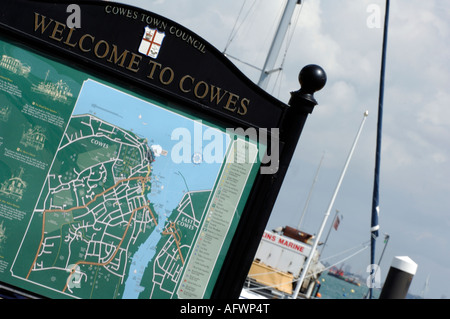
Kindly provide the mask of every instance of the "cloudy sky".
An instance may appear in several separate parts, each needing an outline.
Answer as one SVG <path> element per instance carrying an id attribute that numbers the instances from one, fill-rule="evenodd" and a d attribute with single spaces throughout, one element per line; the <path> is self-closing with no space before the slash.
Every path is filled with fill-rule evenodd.
<path id="1" fill-rule="evenodd" d="M 370 221 L 375 154 L 378 96 L 385 0 L 303 0 L 294 13 L 293 22 L 297 21 L 288 34 L 290 41 L 282 73 L 273 75 L 267 91 L 287 103 L 290 92 L 298 89 L 297 75 L 302 67 L 312 63 L 321 65 L 328 74 L 328 82 L 325 89 L 315 94 L 319 104 L 307 121 L 287 176 L 268 225 L 269 229 L 286 225 L 297 226 L 322 156 L 323 160 L 302 225 L 303 231 L 317 234 L 365 110 L 370 112 L 324 232 L 325 237 L 337 209 L 344 216 L 338 231 L 331 232 L 323 257 L 334 255 L 354 247 L 359 248 L 370 239 Z M 386 72 L 380 188 L 380 236 L 377 242 L 377 261 L 381 254 L 384 234 L 390 234 L 390 240 L 381 263 L 381 276 L 384 281 L 394 256 L 408 256 L 419 265 L 409 292 L 421 295 L 428 275 L 430 280 L 426 298 L 450 298 L 450 136 L 450 23 L 450 4 L 443 0 L 392 0 L 391 4 Z M 229 55 L 261 68 L 285 1 L 261 0 L 176 0 L 127 0 L 122 2 L 144 8 L 184 25 Z M 344 263 L 351 265 L 352 271 L 366 276 L 366 268 L 369 263 L 369 248 Z M 255 83 L 260 75 L 258 70 L 236 60 L 231 60 Z M 241 16 L 237 24 L 237 32 L 227 44 L 240 12 Z"/>

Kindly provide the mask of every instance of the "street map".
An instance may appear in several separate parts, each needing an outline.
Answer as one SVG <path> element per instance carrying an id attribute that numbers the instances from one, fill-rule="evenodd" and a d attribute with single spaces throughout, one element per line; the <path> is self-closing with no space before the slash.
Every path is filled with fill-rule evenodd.
<path id="1" fill-rule="evenodd" d="M 256 142 L 228 132 L 222 128 L 184 113 L 170 103 L 149 99 L 24 49 L 0 39 L 0 164 L 0 280 L 41 295 L 53 298 L 103 298 L 114 299 L 161 298 L 207 298 L 211 293 L 259 166 L 258 154 L 265 149 Z"/>

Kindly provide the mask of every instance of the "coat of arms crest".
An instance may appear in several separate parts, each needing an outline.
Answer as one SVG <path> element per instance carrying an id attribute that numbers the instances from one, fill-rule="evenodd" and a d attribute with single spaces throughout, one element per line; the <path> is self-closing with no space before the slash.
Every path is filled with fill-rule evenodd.
<path id="1" fill-rule="evenodd" d="M 148 25 L 145 29 L 143 37 L 138 50 L 139 52 L 148 56 L 152 58 L 156 59 L 160 51 L 165 34 L 164 32 L 160 32 L 156 29 L 151 29 Z"/>

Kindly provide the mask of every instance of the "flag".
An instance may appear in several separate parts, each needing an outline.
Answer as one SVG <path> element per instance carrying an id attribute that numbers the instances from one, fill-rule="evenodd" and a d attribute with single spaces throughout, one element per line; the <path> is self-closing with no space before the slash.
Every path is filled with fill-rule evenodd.
<path id="1" fill-rule="evenodd" d="M 336 231 L 337 231 L 339 226 L 340 222 L 339 216 L 336 216 L 333 226 Z"/>

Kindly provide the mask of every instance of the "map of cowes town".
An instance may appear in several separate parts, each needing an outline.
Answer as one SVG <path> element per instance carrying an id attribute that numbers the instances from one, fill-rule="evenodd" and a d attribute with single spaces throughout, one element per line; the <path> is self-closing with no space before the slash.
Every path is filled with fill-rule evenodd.
<path id="1" fill-rule="evenodd" d="M 153 154 L 146 140 L 90 115 L 80 115 L 72 117 L 64 136 L 38 202 L 33 221 L 22 245 L 27 254 L 19 253 L 20 267 L 16 261 L 16 272 L 24 275 L 26 279 L 60 292 L 66 292 L 84 298 L 91 298 L 97 288 L 104 292 L 109 291 L 112 295 L 102 297 L 115 298 L 119 292 L 118 287 L 123 283 L 130 257 L 144 237 L 154 230 L 158 222 L 151 204 L 147 198 L 151 188 Z M 31 246 L 35 246 L 35 254 L 30 260 L 29 251 Z M 40 223 L 40 229 L 36 228 L 36 223 Z"/>

